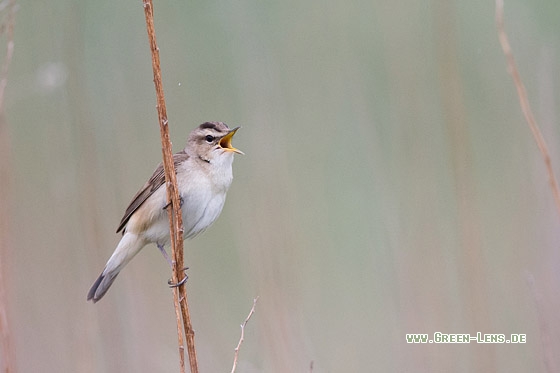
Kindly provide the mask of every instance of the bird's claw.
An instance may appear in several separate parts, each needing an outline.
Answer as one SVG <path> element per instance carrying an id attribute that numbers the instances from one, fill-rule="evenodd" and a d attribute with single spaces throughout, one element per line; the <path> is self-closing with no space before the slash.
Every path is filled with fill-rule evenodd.
<path id="1" fill-rule="evenodd" d="M 188 269 L 188 267 L 183 268 L 183 270 L 185 272 L 185 276 L 182 280 L 177 283 L 173 283 L 171 278 L 169 281 L 168 279 L 168 284 L 170 288 L 173 288 L 178 287 L 182 285 L 187 281 L 188 277 L 187 273 L 186 272 Z"/>
<path id="2" fill-rule="evenodd" d="M 183 197 L 181 196 L 180 196 L 179 201 L 180 203 L 180 207 L 182 207 L 184 203 Z M 163 208 L 165 210 L 167 210 L 168 207 L 171 206 L 172 202 L 171 201 L 167 203 Z"/>

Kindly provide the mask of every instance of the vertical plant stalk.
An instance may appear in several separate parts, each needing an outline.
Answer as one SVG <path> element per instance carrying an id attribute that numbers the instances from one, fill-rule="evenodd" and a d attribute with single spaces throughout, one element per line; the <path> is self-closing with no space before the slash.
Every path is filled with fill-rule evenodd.
<path id="1" fill-rule="evenodd" d="M 170 206 L 167 210 L 169 215 L 170 235 L 173 263 L 173 282 L 177 284 L 181 282 L 185 276 L 183 258 L 183 226 L 182 217 L 171 143 L 169 135 L 168 122 L 161 75 L 159 50 L 157 46 L 153 16 L 153 5 L 151 0 L 143 0 L 147 30 L 152 58 L 152 63 L 157 102 L 157 107 L 162 145 L 163 161 L 167 190 L 167 195 Z M 194 333 L 191 323 L 185 284 L 184 283 L 174 288 L 174 302 L 176 315 L 181 372 L 185 372 L 183 335 L 181 329 L 181 317 L 186 338 L 190 369 L 192 373 L 198 373 L 198 368 L 194 340 Z"/>
<path id="2" fill-rule="evenodd" d="M 545 371 L 549 373 L 558 372 L 557 361 L 551 338 L 551 331 L 555 329 L 549 323 L 546 316 L 543 303 L 542 295 L 537 288 L 534 276 L 527 269 L 525 272 L 525 280 L 532 295 L 535 307 L 540 335 L 541 345 L 543 353 L 543 360 L 545 367 Z"/>
<path id="3" fill-rule="evenodd" d="M 525 87 L 522 81 L 516 65 L 512 51 L 504 26 L 504 5 L 503 0 L 496 0 L 496 21 L 499 40 L 507 62 L 507 69 L 513 80 L 518 94 L 521 109 L 535 140 L 543 158 L 548 174 L 550 187 L 552 191 L 558 212 L 560 215 L 560 192 L 557 180 L 554 173 L 550 157 L 546 143 L 534 116 L 530 105 Z"/>
<path id="4" fill-rule="evenodd" d="M 12 60 L 14 48 L 13 33 L 14 26 L 15 22 L 15 10 L 16 12 L 15 0 L 4 0 L 1 5 L 7 4 L 7 8 L 8 14 L 6 24 L 2 25 L 2 27 L 6 33 L 7 40 L 6 51 L 6 55 L 1 69 L 0 82 L 0 113 L 4 116 L 5 98 L 5 89 L 7 85 L 7 80 L 8 70 Z"/>
<path id="5" fill-rule="evenodd" d="M 13 57 L 14 43 L 13 33 L 15 21 L 15 0 L 4 0 L 0 5 L 7 8 L 7 19 L 1 26 L 6 35 L 6 54 L 0 72 L 0 188 L 1 192 L 0 201 L 0 372 L 5 373 L 15 372 L 15 359 L 14 346 L 8 316 L 6 286 L 7 266 L 7 258 L 11 242 L 10 231 L 10 218 L 11 214 L 10 203 L 11 181 L 11 160 L 10 141 L 8 137 L 7 121 L 5 114 L 5 91 L 8 80 L 8 71 Z"/>

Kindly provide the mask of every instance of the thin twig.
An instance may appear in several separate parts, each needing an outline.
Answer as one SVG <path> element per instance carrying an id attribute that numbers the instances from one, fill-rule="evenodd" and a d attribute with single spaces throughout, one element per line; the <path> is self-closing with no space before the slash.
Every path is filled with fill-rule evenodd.
<path id="1" fill-rule="evenodd" d="M 518 95 L 521 108 L 542 156 L 548 172 L 549 182 L 554 198 L 559 215 L 560 213 L 560 192 L 557 180 L 554 173 L 550 157 L 546 143 L 537 123 L 533 113 L 528 99 L 526 90 L 519 74 L 504 26 L 504 19 L 503 14 L 504 5 L 503 0 L 496 0 L 496 20 L 499 40 L 507 61 L 508 72 L 512 77 L 517 90 Z"/>
<path id="2" fill-rule="evenodd" d="M 240 325 L 241 327 L 241 335 L 237 346 L 235 349 L 234 359 L 232 368 L 231 373 L 234 373 L 237 367 L 239 350 L 244 340 L 244 331 L 245 327 L 252 316 L 254 314 L 257 301 L 258 301 L 259 297 L 257 296 L 253 301 L 253 305 L 247 317 L 244 322 Z"/>
<path id="3" fill-rule="evenodd" d="M 192 373 L 198 373 L 198 367 L 194 339 L 194 332 L 191 324 L 185 285 L 182 281 L 185 276 L 183 258 L 183 223 L 172 151 L 172 147 L 169 135 L 169 129 L 161 75 L 159 52 L 157 45 L 153 17 L 153 5 L 151 0 L 143 0 L 148 35 L 152 57 L 152 63 L 155 89 L 156 89 L 158 115 L 162 145 L 163 161 L 167 190 L 167 198 L 171 208 L 167 209 L 169 218 L 170 234 L 173 262 L 173 272 L 172 276 L 174 283 L 182 283 L 174 289 L 173 293 L 178 332 L 178 338 L 181 372 L 185 372 L 183 336 L 181 330 L 181 317 L 186 338 L 190 369 Z"/>

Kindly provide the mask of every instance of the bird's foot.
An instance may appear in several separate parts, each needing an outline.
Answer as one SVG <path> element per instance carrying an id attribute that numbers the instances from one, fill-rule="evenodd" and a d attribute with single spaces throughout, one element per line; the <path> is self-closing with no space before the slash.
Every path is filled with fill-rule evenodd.
<path id="1" fill-rule="evenodd" d="M 182 285 L 187 281 L 188 277 L 187 273 L 185 272 L 190 268 L 186 267 L 182 269 L 185 273 L 185 277 L 182 280 L 177 283 L 173 283 L 171 279 L 167 281 L 170 288 L 173 288 L 178 287 Z"/>
<path id="2" fill-rule="evenodd" d="M 172 205 L 171 200 L 170 202 L 166 204 L 163 208 L 165 210 L 167 210 L 168 207 Z M 180 202 L 179 200 L 180 204 L 180 207 L 182 207 L 184 203 L 183 197 L 181 195 L 180 198 Z"/>

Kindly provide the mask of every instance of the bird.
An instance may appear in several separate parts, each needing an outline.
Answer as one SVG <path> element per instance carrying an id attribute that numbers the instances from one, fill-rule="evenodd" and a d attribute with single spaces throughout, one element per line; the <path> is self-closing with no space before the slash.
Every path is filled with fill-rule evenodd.
<path id="1" fill-rule="evenodd" d="M 224 122 L 204 122 L 190 132 L 184 149 L 173 156 L 181 205 L 184 231 L 184 239 L 192 238 L 204 231 L 217 219 L 223 208 L 226 198 L 226 194 L 232 182 L 232 165 L 235 153 L 244 154 L 241 150 L 232 147 L 231 139 L 240 127 L 231 129 Z M 155 243 L 169 263 L 171 263 L 164 247 L 170 243 L 170 235 L 168 215 L 166 210 L 168 205 L 163 164 L 160 163 L 149 179 L 132 199 L 124 214 L 116 232 L 123 232 L 120 241 L 101 273 L 88 292 L 87 299 L 96 303 L 104 296 L 120 272 L 140 250 L 148 244 Z"/>

